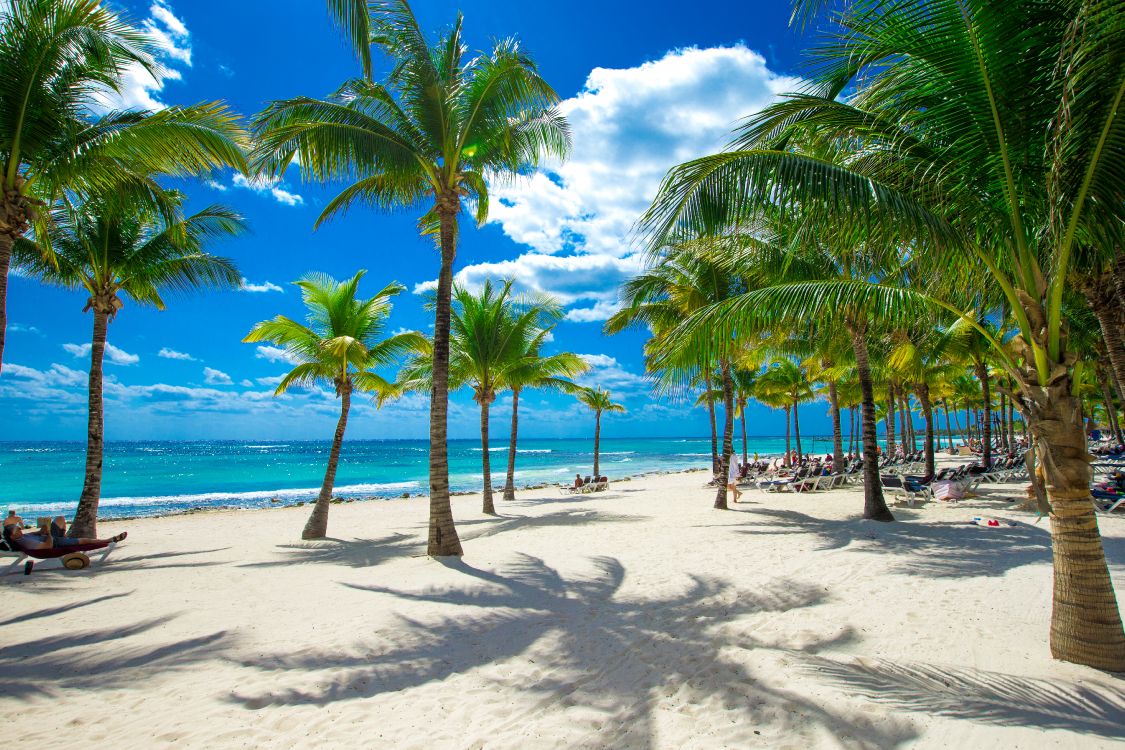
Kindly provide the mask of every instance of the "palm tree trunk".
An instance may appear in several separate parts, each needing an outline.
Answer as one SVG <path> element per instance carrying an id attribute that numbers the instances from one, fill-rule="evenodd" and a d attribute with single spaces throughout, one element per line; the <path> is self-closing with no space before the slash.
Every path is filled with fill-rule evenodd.
<path id="1" fill-rule="evenodd" d="M 893 521 L 894 517 L 884 500 L 879 469 L 874 393 L 865 330 L 853 326 L 849 326 L 857 368 L 857 373 L 862 395 L 862 424 L 864 491 L 864 518 L 880 521 Z"/>
<path id="2" fill-rule="evenodd" d="M 427 554 L 433 556 L 461 556 L 463 552 L 452 516 L 449 489 L 447 432 L 448 404 L 449 344 L 452 279 L 452 267 L 455 255 L 456 219 L 459 208 L 459 201 L 455 193 L 439 197 L 438 204 L 440 222 L 441 264 L 436 293 L 430 420 L 429 482 L 430 486 L 430 505 Z"/>
<path id="3" fill-rule="evenodd" d="M 798 410 L 799 412 L 798 403 L 795 399 L 793 405 L 793 418 L 794 434 L 797 453 L 799 464 L 804 458 L 804 454 L 802 451 L 802 446 L 799 425 Z"/>
<path id="4" fill-rule="evenodd" d="M 896 408 L 895 393 L 893 384 L 888 384 L 887 395 L 886 428 L 886 432 L 887 454 L 892 457 L 896 451 L 895 425 L 896 413 Z"/>
<path id="5" fill-rule="evenodd" d="M 854 456 L 855 452 L 855 435 L 856 431 L 855 427 L 856 421 L 856 410 L 854 406 L 848 408 L 849 414 L 849 420 L 850 424 L 849 429 L 849 435 L 848 454 Z"/>
<path id="6" fill-rule="evenodd" d="M 1096 366 L 1096 372 L 1097 378 L 1101 389 L 1109 426 L 1114 434 L 1115 442 L 1119 444 L 1125 443 L 1118 421 L 1112 393 L 1106 371 L 1102 366 Z"/>
<path id="7" fill-rule="evenodd" d="M 711 447 L 712 469 L 713 472 L 717 471 L 718 463 L 718 442 L 715 410 L 713 400 L 711 399 L 712 385 L 710 374 L 705 379 L 705 384 L 711 432 Z"/>
<path id="8" fill-rule="evenodd" d="M 12 251 L 15 239 L 9 232 L 4 231 L 4 227 L 0 225 L 0 371 L 2 371 L 4 349 L 6 337 L 6 299 L 7 283 L 10 266 Z"/>
<path id="9" fill-rule="evenodd" d="M 743 402 L 740 406 L 740 416 L 742 439 L 743 464 L 748 463 L 748 446 L 746 424 L 746 409 L 747 403 Z"/>
<path id="10" fill-rule="evenodd" d="M 96 538 L 97 518 L 103 467 L 104 439 L 103 367 L 110 307 L 99 304 L 94 307 L 91 359 L 88 384 L 88 427 L 84 482 L 78 505 L 69 532 L 70 536 Z"/>
<path id="11" fill-rule="evenodd" d="M 482 512 L 489 515 L 496 515 L 493 499 L 493 492 L 491 472 L 489 444 L 489 413 L 490 399 L 486 398 L 480 402 L 480 427 L 482 451 L 483 494 L 483 503 Z"/>
<path id="12" fill-rule="evenodd" d="M 904 454 L 913 452 L 914 448 L 912 441 L 908 449 L 908 441 L 909 435 L 907 427 L 905 396 L 905 389 L 898 389 L 898 395 L 903 397 L 897 398 L 897 406 L 900 432 L 903 451 Z"/>
<path id="13" fill-rule="evenodd" d="M 328 465 L 320 493 L 302 533 L 302 540 L 321 539 L 326 536 L 330 504 L 343 440 L 350 408 L 350 398 L 353 384 L 347 380 L 340 388 L 341 410 L 330 453 Z"/>
<path id="14" fill-rule="evenodd" d="M 991 435 L 991 398 L 989 376 L 983 360 L 977 359 L 975 363 L 975 370 L 977 377 L 981 384 L 984 413 L 980 425 L 982 431 L 981 438 L 983 454 L 982 462 L 985 467 L 991 466 L 992 460 Z"/>
<path id="15" fill-rule="evenodd" d="M 1086 286 L 1085 292 L 1087 301 L 1099 323 L 1109 361 L 1118 383 L 1125 383 L 1125 343 L 1122 338 L 1120 327 L 1114 318 L 1121 306 L 1108 279 L 1103 279 Z M 1125 403 L 1125 395 L 1119 391 L 1118 395 Z"/>
<path id="16" fill-rule="evenodd" d="M 936 472 L 935 463 L 935 435 L 933 421 L 932 405 L 930 401 L 928 384 L 924 382 L 919 385 L 917 392 L 922 409 L 925 427 L 924 449 L 925 471 L 924 481 L 929 482 L 934 476 Z"/>
<path id="17" fill-rule="evenodd" d="M 791 423 L 790 412 L 791 407 L 787 404 L 785 407 L 786 421 L 785 449 L 784 466 L 791 466 L 791 436 L 790 427 Z"/>
<path id="18" fill-rule="evenodd" d="M 504 501 L 514 501 L 514 476 L 517 446 L 519 388 L 513 388 L 512 415 L 506 479 L 503 495 Z"/>
<path id="19" fill-rule="evenodd" d="M 722 450 L 722 454 L 720 458 L 720 474 L 714 508 L 727 510 L 727 477 L 729 476 L 730 462 L 733 456 L 733 412 L 734 408 L 733 387 L 729 364 L 721 363 L 722 386 L 724 403 L 724 424 Z"/>
<path id="20" fill-rule="evenodd" d="M 1125 671 L 1125 634 L 1106 562 L 1089 487 L 1091 476 L 1080 401 L 1071 394 L 1072 381 L 1070 376 L 1059 377 L 1047 386 L 1040 386 L 1032 373 L 1021 384 L 1027 410 L 1025 414 L 1046 478 L 1046 489 L 1051 508 L 1050 518 L 1053 544 L 1054 586 L 1050 638 L 1051 654 L 1056 658 L 1115 672 Z"/>
<path id="21" fill-rule="evenodd" d="M 946 430 L 948 441 L 948 446 L 951 451 L 953 449 L 952 430 L 950 419 L 950 412 L 947 399 L 943 398 L 941 399 L 944 412 L 946 424 Z"/>
<path id="22" fill-rule="evenodd" d="M 829 403 L 833 429 L 833 462 L 834 470 L 837 474 L 844 469 L 841 416 L 838 401 L 837 387 L 835 380 L 829 380 L 828 385 Z"/>
<path id="23" fill-rule="evenodd" d="M 593 469 L 594 481 L 597 481 L 600 474 L 599 454 L 600 450 L 600 422 L 601 410 L 595 412 L 595 425 L 594 448 L 594 456 Z"/>

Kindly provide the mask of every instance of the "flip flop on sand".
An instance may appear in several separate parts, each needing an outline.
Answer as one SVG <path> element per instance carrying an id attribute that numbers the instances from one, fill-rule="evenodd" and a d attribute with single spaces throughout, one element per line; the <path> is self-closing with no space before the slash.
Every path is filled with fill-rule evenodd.
<path id="1" fill-rule="evenodd" d="M 980 526 L 991 527 L 999 527 L 1005 525 L 999 520 L 994 518 L 974 517 L 969 523 Z M 1013 527 L 1017 525 L 1015 522 L 1008 521 L 1007 525 Z"/>

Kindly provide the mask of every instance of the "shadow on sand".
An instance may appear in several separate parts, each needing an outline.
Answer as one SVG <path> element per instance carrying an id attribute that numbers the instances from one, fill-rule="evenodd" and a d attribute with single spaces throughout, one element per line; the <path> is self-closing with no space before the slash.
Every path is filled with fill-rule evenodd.
<path id="1" fill-rule="evenodd" d="M 874 702 L 900 709 L 997 725 L 1067 730 L 1111 738 L 1125 738 L 1125 689 L 1109 685 L 1028 678 L 978 670 L 944 667 L 925 664 L 908 664 L 866 659 L 848 662 L 812 657 L 806 667 L 807 671 L 834 684 L 850 695 L 861 695 Z"/>
<path id="2" fill-rule="evenodd" d="M 158 628 L 167 622 L 167 618 L 160 617 L 121 627 L 71 632 L 13 643 L 9 642 L 0 651 L 0 673 L 3 677 L 3 694 L 23 700 L 36 696 L 44 698 L 62 698 L 71 690 L 96 690 L 134 687 L 145 679 L 174 670 L 198 667 L 201 660 L 225 651 L 227 635 L 224 631 L 153 645 L 135 645 L 127 639 Z M 19 618 L 25 620 L 50 616 L 54 610 L 43 610 Z M 116 597 L 100 597 L 92 600 L 71 605 L 68 609 L 78 608 Z"/>
<path id="3" fill-rule="evenodd" d="M 765 650 L 777 655 L 835 648 L 855 637 L 846 627 L 833 637 L 810 642 L 805 634 L 799 642 L 774 642 L 756 636 L 753 629 L 738 619 L 762 613 L 782 613 L 817 605 L 825 591 L 786 580 L 766 590 L 749 592 L 710 577 L 692 577 L 686 589 L 677 595 L 627 599 L 617 596 L 627 574 L 618 559 L 594 557 L 592 575 L 568 579 L 536 557 L 521 555 L 500 573 L 478 569 L 456 559 L 444 563 L 465 577 L 465 586 L 415 593 L 374 586 L 345 585 L 380 596 L 441 606 L 441 614 L 422 621 L 400 617 L 400 626 L 373 634 L 347 649 L 300 654 L 266 654 L 242 664 L 277 675 L 274 688 L 265 693 L 239 693 L 233 698 L 251 710 L 272 704 L 320 706 L 404 690 L 480 669 L 480 678 L 521 695 L 519 714 L 501 722 L 489 732 L 520 731 L 538 714 L 577 705 L 593 709 L 601 718 L 592 726 L 578 719 L 566 739 L 571 746 L 650 747 L 655 744 L 655 714 L 670 701 L 684 709 L 726 712 L 729 732 L 760 729 L 762 741 L 782 742 L 811 723 L 834 735 L 844 748 L 890 748 L 916 737 L 909 723 L 896 718 L 872 720 L 860 713 L 836 713 L 812 699 L 758 681 L 743 661 L 730 658 L 732 651 Z M 535 662 L 536 669 L 508 671 L 502 665 L 512 659 Z"/>
<path id="4" fill-rule="evenodd" d="M 751 536 L 812 534 L 817 536 L 817 550 L 841 549 L 854 544 L 863 551 L 902 556 L 895 572 L 932 577 L 971 577 L 997 575 L 1014 568 L 1033 563 L 1051 563 L 1050 535 L 1046 527 L 1024 523 L 996 528 L 981 527 L 966 523 L 921 521 L 915 514 L 895 512 L 901 520 L 886 524 L 867 521 L 858 518 L 841 520 L 824 519 L 794 510 L 755 508 L 743 511 L 749 518 L 746 523 L 729 527 Z"/>

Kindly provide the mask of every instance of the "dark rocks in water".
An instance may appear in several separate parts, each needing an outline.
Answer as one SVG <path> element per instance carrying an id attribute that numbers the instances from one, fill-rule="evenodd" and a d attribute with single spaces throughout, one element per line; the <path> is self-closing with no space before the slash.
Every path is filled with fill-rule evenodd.
<path id="1" fill-rule="evenodd" d="M 270 499 L 270 503 L 276 504 L 281 502 L 281 498 L 276 496 Z"/>
<path id="2" fill-rule="evenodd" d="M 306 504 L 305 503 L 304 501 L 300 501 L 295 504 L 295 507 L 302 507 Z"/>
<path id="3" fill-rule="evenodd" d="M 408 492 L 403 492 L 401 495 L 402 498 L 408 498 L 410 497 L 410 493 Z"/>

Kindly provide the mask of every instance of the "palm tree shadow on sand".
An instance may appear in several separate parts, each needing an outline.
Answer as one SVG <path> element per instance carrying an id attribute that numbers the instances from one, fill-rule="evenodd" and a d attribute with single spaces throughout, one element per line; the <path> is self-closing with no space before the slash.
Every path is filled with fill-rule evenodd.
<path id="1" fill-rule="evenodd" d="M 713 724 L 715 746 L 738 746 L 750 740 L 794 739 L 814 730 L 830 732 L 844 748 L 890 748 L 916 737 L 908 721 L 882 717 L 877 723 L 860 712 L 836 712 L 811 699 L 757 680 L 745 663 L 730 656 L 736 652 L 764 650 L 774 657 L 835 647 L 855 637 L 846 627 L 837 636 L 797 644 L 760 639 L 741 618 L 761 613 L 783 613 L 815 605 L 825 598 L 824 590 L 786 581 L 763 591 L 747 592 L 715 578 L 694 577 L 682 594 L 636 599 L 618 597 L 626 572 L 618 560 L 608 557 L 593 558 L 593 576 L 566 578 L 538 558 L 522 555 L 501 573 L 479 570 L 458 560 L 444 563 L 484 585 L 414 593 L 373 586 L 344 585 L 378 594 L 445 607 L 445 613 L 425 621 L 401 617 L 390 641 L 385 633 L 375 633 L 346 651 L 265 655 L 242 664 L 271 673 L 275 687 L 267 693 L 233 695 L 233 699 L 254 710 L 272 704 L 317 706 L 397 692 L 480 669 L 481 678 L 520 696 L 517 715 L 497 715 L 487 737 L 524 732 L 537 716 L 576 709 L 574 717 L 566 716 L 568 746 L 654 747 L 658 714 L 670 711 L 725 716 Z M 505 669 L 508 660 L 534 663 L 534 668 Z M 448 614 L 449 605 L 474 609 L 471 619 L 459 611 Z"/>
<path id="2" fill-rule="evenodd" d="M 874 702 L 898 709 L 1004 726 L 1062 729 L 1111 738 L 1125 738 L 1125 688 L 1090 682 L 1082 684 L 1059 679 L 1051 680 L 1022 677 L 981 670 L 946 667 L 927 664 L 908 664 L 868 659 L 844 662 L 816 657 L 809 659 L 805 669 L 815 676 L 835 684 L 850 695 L 861 695 Z"/>

